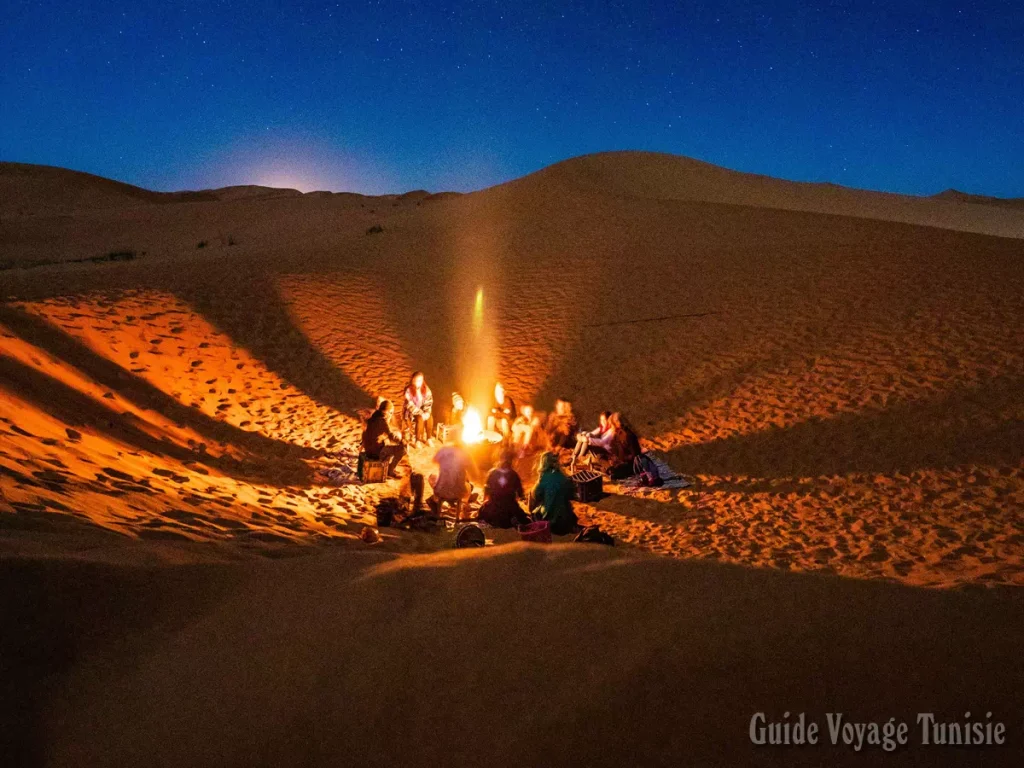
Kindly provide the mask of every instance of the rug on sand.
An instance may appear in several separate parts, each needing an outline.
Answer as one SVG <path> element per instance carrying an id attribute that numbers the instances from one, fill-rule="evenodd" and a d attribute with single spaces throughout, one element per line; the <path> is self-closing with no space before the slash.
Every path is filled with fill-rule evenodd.
<path id="1" fill-rule="evenodd" d="M 641 485 L 640 476 L 634 476 L 621 480 L 618 485 L 623 493 L 635 494 L 651 490 L 676 489 L 684 489 L 692 486 L 692 482 L 683 476 L 677 473 L 663 460 L 651 452 L 645 454 L 652 461 L 657 468 L 661 484 L 657 486 L 649 486 Z"/>

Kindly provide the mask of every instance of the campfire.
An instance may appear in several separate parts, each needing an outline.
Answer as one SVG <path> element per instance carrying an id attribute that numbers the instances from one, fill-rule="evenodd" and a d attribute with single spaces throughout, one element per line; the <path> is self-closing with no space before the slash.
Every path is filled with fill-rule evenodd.
<path id="1" fill-rule="evenodd" d="M 462 419 L 462 439 L 465 444 L 469 445 L 477 443 L 484 439 L 484 432 L 480 415 L 476 408 L 468 406 Z"/>
<path id="2" fill-rule="evenodd" d="M 492 445 L 501 441 L 501 435 L 496 432 L 484 429 L 479 411 L 474 406 L 468 406 L 462 418 L 462 441 L 464 445 L 471 446 L 483 443 Z"/>

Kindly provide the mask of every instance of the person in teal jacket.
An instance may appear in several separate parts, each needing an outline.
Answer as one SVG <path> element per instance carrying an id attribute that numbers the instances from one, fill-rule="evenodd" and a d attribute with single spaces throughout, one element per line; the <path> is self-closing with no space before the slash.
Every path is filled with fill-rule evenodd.
<path id="1" fill-rule="evenodd" d="M 531 510 L 538 518 L 549 522 L 552 535 L 564 535 L 575 532 L 578 527 L 578 521 L 573 509 L 572 502 L 575 497 L 575 484 L 564 473 L 559 465 L 557 454 L 547 452 L 541 455 L 538 466 L 539 479 L 531 494 Z"/>

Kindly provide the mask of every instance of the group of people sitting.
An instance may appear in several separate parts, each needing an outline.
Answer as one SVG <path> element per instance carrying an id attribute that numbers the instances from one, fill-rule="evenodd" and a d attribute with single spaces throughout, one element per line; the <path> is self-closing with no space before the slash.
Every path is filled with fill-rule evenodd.
<path id="1" fill-rule="evenodd" d="M 603 412 L 593 430 L 582 432 L 571 402 L 563 397 L 556 400 L 554 409 L 545 419 L 528 404 L 519 409 L 501 383 L 495 384 L 492 403 L 486 418 L 486 429 L 501 438 L 500 458 L 487 477 L 479 518 L 496 527 L 506 528 L 531 521 L 519 502 L 526 500 L 531 515 L 549 521 L 553 534 L 569 533 L 578 525 L 572 507 L 576 485 L 563 469 L 565 464 L 573 474 L 580 465 L 605 473 L 614 480 L 633 475 L 635 462 L 642 450 L 636 433 L 621 413 Z M 365 426 L 361 447 L 367 458 L 385 461 L 388 477 L 398 477 L 397 468 L 410 445 L 437 444 L 434 435 L 433 396 L 422 372 L 414 372 L 403 394 L 402 419 L 403 431 L 392 427 L 395 408 L 391 401 L 381 398 Z M 455 392 L 445 418 L 449 440 L 433 457 L 439 471 L 430 478 L 434 491 L 427 504 L 437 515 L 443 503 L 461 504 L 473 495 L 469 477 L 475 461 L 459 440 L 467 406 L 465 399 Z M 537 468 L 538 480 L 528 497 L 513 462 L 533 453 L 540 453 Z"/>
<path id="2" fill-rule="evenodd" d="M 538 520 L 548 521 L 551 533 L 558 535 L 566 535 L 577 531 L 578 523 L 572 504 L 575 495 L 575 484 L 563 471 L 555 454 L 548 452 L 542 454 L 538 463 L 538 479 L 531 491 L 527 494 L 521 477 L 513 465 L 514 451 L 505 447 L 495 467 L 488 472 L 483 489 L 483 500 L 477 515 L 478 520 L 496 528 L 514 528 Z M 442 505 L 448 504 L 458 509 L 466 502 L 476 498 L 469 474 L 476 469 L 473 457 L 459 442 L 443 446 L 432 459 L 438 468 L 437 474 L 431 475 L 432 494 L 427 501 L 427 507 L 432 517 L 440 517 Z"/>
<path id="3" fill-rule="evenodd" d="M 494 398 L 487 419 L 487 429 L 501 434 L 505 442 L 514 447 L 519 458 L 528 454 L 548 450 L 567 457 L 572 472 L 578 464 L 600 468 L 615 480 L 632 475 L 635 459 L 642 451 L 636 432 L 620 412 L 605 411 L 600 414 L 597 426 L 589 431 L 582 431 L 570 400 L 563 398 L 557 398 L 553 411 L 544 418 L 529 405 L 523 405 L 518 412 L 514 400 L 506 393 L 502 383 L 497 383 L 494 389 Z M 466 408 L 463 396 L 455 392 L 447 424 L 459 424 Z"/>
<path id="4" fill-rule="evenodd" d="M 642 452 L 637 434 L 628 421 L 620 412 L 605 411 L 600 414 L 597 426 L 589 431 L 582 431 L 570 401 L 560 397 L 555 404 L 555 408 L 543 423 L 535 417 L 532 424 L 521 433 L 521 437 L 513 437 L 524 451 L 535 447 L 542 442 L 547 449 L 569 455 L 570 471 L 574 471 L 578 465 L 599 469 L 613 479 L 620 479 L 633 475 L 635 460 Z"/>
<path id="5" fill-rule="evenodd" d="M 433 443 L 434 420 L 432 415 L 433 407 L 433 396 L 422 372 L 417 371 L 412 376 L 404 392 L 403 421 L 405 432 L 394 428 L 393 421 L 395 408 L 393 402 L 383 397 L 378 398 L 376 408 L 364 425 L 361 443 L 363 455 L 373 460 L 386 462 L 387 477 L 398 478 L 397 467 L 407 452 L 407 444 Z"/>

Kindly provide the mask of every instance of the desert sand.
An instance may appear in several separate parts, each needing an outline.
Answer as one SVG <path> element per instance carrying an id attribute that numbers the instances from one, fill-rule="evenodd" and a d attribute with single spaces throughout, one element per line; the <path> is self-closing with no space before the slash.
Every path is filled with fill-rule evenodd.
<path id="1" fill-rule="evenodd" d="M 1019 203 L 951 192 L 919 199 L 752 176 L 681 158 L 643 153 L 609 153 L 568 160 L 516 181 L 472 194 L 365 196 L 247 187 L 159 194 L 62 169 L 0 164 L 0 540 L 10 632 L 4 640 L 13 754 L 48 764 L 338 764 L 339 753 L 355 764 L 620 764 L 625 761 L 704 765 L 935 764 L 935 754 L 752 749 L 745 725 L 755 710 L 848 711 L 864 717 L 988 707 L 1011 722 L 1012 748 L 983 753 L 992 764 L 1020 764 L 1020 587 L 1024 582 L 1024 214 Z M 401 492 L 401 483 L 333 486 L 320 472 L 353 461 L 361 420 L 377 395 L 398 397 L 412 369 L 423 369 L 438 401 L 467 386 L 470 313 L 479 287 L 486 298 L 492 368 L 516 401 L 548 410 L 556 396 L 570 397 L 588 424 L 605 408 L 624 410 L 650 449 L 693 483 L 689 489 L 614 493 L 578 513 L 616 536 L 617 548 L 504 544 L 475 553 L 452 552 L 446 536 L 392 532 L 372 547 L 357 540 L 378 499 Z"/>

